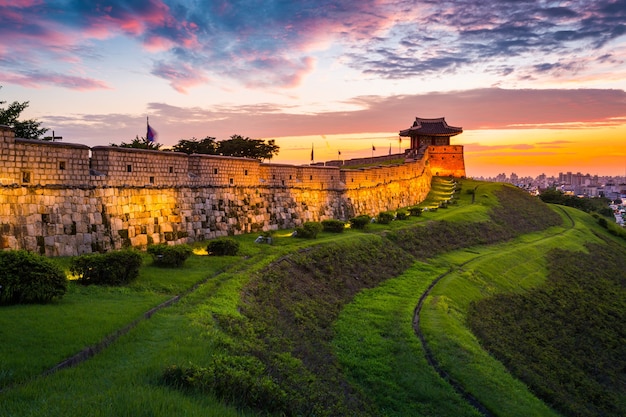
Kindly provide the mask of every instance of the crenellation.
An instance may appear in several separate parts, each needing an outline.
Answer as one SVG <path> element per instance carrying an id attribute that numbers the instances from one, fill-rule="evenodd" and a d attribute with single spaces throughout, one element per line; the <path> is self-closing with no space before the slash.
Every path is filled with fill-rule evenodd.
<path id="1" fill-rule="evenodd" d="M 91 148 L 82 145 L 15 139 L 11 129 L 0 126 L 0 249 L 25 249 L 52 256 L 70 256 L 131 246 L 143 248 L 152 243 L 186 243 L 234 234 L 268 231 L 299 226 L 306 222 L 336 218 L 346 220 L 358 214 L 375 215 L 380 212 L 417 204 L 428 195 L 432 175 L 464 175 L 462 147 L 450 145 L 425 147 L 403 154 L 349 161 L 345 166 L 405 158 L 404 164 L 372 166 L 358 169 L 342 169 L 342 164 L 318 164 L 306 166 L 266 163 L 251 159 L 209 155 L 187 155 L 181 153 L 102 146 Z"/>

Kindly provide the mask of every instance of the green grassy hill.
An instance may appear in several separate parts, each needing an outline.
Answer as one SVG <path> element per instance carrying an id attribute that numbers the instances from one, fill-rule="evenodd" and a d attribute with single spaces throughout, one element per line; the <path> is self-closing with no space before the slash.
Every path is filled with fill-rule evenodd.
<path id="1" fill-rule="evenodd" d="M 510 186 L 465 180 L 459 183 L 437 177 L 421 216 L 337 234 L 323 233 L 315 240 L 294 239 L 285 230 L 274 234 L 274 245 L 254 244 L 255 236 L 237 236 L 243 248 L 239 256 L 215 258 L 198 251 L 181 269 L 159 269 L 146 260 L 139 280 L 125 289 L 72 286 L 64 299 L 49 305 L 0 307 L 0 416 L 177 416 L 306 415 L 407 416 L 622 415 L 626 414 L 625 338 L 624 242 L 609 234 L 592 217 L 574 209 L 546 205 Z M 56 364 L 89 346 L 96 355 L 74 367 L 48 373 Z M 141 313 L 182 293 L 180 300 L 144 319 Z"/>

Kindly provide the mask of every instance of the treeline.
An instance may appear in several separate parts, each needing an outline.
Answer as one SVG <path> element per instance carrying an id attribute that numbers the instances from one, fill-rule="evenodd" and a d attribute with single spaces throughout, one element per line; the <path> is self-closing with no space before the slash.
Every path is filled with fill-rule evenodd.
<path id="1" fill-rule="evenodd" d="M 597 212 L 605 216 L 612 216 L 613 214 L 612 210 L 608 207 L 611 201 L 610 199 L 602 197 L 587 197 L 581 198 L 576 196 L 568 195 L 554 188 L 550 188 L 541 193 L 539 197 L 543 202 L 562 205 L 576 208 L 586 212 Z"/>
<path id="2" fill-rule="evenodd" d="M 189 154 L 203 154 L 229 156 L 251 158 L 261 160 L 267 159 L 270 160 L 279 153 L 279 147 L 272 138 L 266 141 L 261 139 L 254 139 L 236 134 L 227 139 L 219 141 L 214 137 L 207 136 L 203 139 L 198 139 L 194 137 L 190 139 L 182 139 L 169 150 Z M 131 142 L 118 144 L 109 144 L 112 146 L 131 148 L 155 150 L 161 150 L 162 144 L 143 137 L 136 136 Z"/>
<path id="3" fill-rule="evenodd" d="M 468 324 L 481 343 L 546 402 L 566 415 L 579 416 L 623 416 L 626 409 L 626 302 L 626 251 L 623 246 L 612 243 L 606 245 L 588 244 L 589 254 L 555 249 L 548 254 L 549 278 L 545 285 L 522 294 L 500 294 L 471 305 L 468 314 Z"/>

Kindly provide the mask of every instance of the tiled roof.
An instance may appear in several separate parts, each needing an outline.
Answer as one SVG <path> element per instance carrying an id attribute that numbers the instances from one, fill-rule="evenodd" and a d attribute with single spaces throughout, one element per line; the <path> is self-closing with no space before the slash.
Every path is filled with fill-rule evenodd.
<path id="1" fill-rule="evenodd" d="M 453 136 L 462 133 L 462 128 L 460 127 L 449 126 L 445 121 L 444 117 L 432 119 L 427 119 L 416 117 L 416 119 L 412 126 L 408 129 L 400 131 L 400 136 L 414 136 L 418 135 L 437 136 Z"/>

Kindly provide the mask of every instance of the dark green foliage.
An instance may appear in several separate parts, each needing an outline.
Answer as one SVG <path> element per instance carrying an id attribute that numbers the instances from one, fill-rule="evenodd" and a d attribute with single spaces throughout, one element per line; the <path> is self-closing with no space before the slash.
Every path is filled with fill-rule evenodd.
<path id="1" fill-rule="evenodd" d="M 358 229 L 365 229 L 369 224 L 372 218 L 368 215 L 360 215 L 350 219 L 349 222 L 351 226 L 351 228 Z"/>
<path id="2" fill-rule="evenodd" d="M 188 154 L 204 154 L 217 155 L 217 147 L 216 138 L 207 136 L 203 139 L 198 139 L 194 137 L 188 140 L 182 138 L 177 144 L 172 147 L 172 150 L 176 152 L 180 152 Z"/>
<path id="3" fill-rule="evenodd" d="M 323 228 L 322 224 L 318 222 L 305 222 L 302 227 L 298 227 L 295 229 L 296 233 L 295 236 L 301 238 L 315 239 L 319 233 Z"/>
<path id="4" fill-rule="evenodd" d="M 598 197 L 590 198 L 586 197 L 582 198 L 576 196 L 566 195 L 560 191 L 553 188 L 550 188 L 541 193 L 539 197 L 543 202 L 569 206 L 585 211 L 585 212 L 598 211 L 607 207 L 610 202 L 608 198 Z"/>
<path id="5" fill-rule="evenodd" d="M 411 216 L 417 217 L 421 216 L 423 210 L 422 208 L 417 206 L 412 206 L 414 207 L 409 207 L 408 209 Z"/>
<path id="6" fill-rule="evenodd" d="M 391 223 L 394 219 L 396 215 L 392 212 L 386 211 L 387 212 L 382 212 L 378 214 L 377 218 L 377 222 L 381 224 L 387 224 Z"/>
<path id="7" fill-rule="evenodd" d="M 163 267 L 179 267 L 183 265 L 186 259 L 187 259 L 191 256 L 193 252 L 191 247 L 183 244 L 177 245 L 157 244 L 159 245 L 148 245 L 147 251 L 151 256 L 155 265 Z"/>
<path id="8" fill-rule="evenodd" d="M 43 256 L 22 250 L 18 251 L 0 251 L 0 304 L 46 303 L 57 297 L 62 297 L 67 289 L 67 278 L 59 267 Z"/>
<path id="9" fill-rule="evenodd" d="M 212 240 L 208 243 L 207 247 L 207 251 L 210 255 L 221 256 L 233 256 L 237 254 L 239 250 L 239 243 L 232 238 L 227 237 L 223 237 Z"/>
<path id="10" fill-rule="evenodd" d="M 70 272 L 78 277 L 78 282 L 85 285 L 95 284 L 98 285 L 104 285 L 119 286 L 127 284 L 135 279 L 139 276 L 139 269 L 142 263 L 142 257 L 137 251 L 128 249 L 101 254 L 93 254 L 83 255 L 73 259 L 70 264 Z"/>
<path id="11" fill-rule="evenodd" d="M 336 233 L 342 233 L 345 229 L 346 222 L 342 221 L 343 220 L 331 219 L 326 219 L 328 220 L 323 220 L 321 223 L 324 231 Z"/>
<path id="12" fill-rule="evenodd" d="M 608 223 L 606 219 L 607 218 L 600 217 L 602 218 L 598 218 L 598 224 L 602 227 L 606 229 L 607 227 L 608 229 Z"/>
<path id="13" fill-rule="evenodd" d="M 589 254 L 554 249 L 548 254 L 549 278 L 544 286 L 521 294 L 503 294 L 474 303 L 469 308 L 468 322 L 472 330 L 486 347 L 545 401 L 567 415 L 586 416 L 622 416 L 626 414 L 626 329 L 626 249 L 616 244 L 605 245 L 589 244 Z"/>
<path id="14" fill-rule="evenodd" d="M 0 125 L 5 125 L 14 128 L 15 137 L 19 138 L 34 139 L 38 139 L 50 129 L 47 128 L 41 128 L 42 123 L 33 119 L 25 120 L 20 120 L 20 117 L 23 111 L 29 107 L 29 101 L 23 102 L 14 101 L 6 108 L 0 106 Z M 6 101 L 0 101 L 0 105 L 6 104 Z"/>
<path id="15" fill-rule="evenodd" d="M 409 218 L 409 214 L 408 212 L 403 210 L 399 210 L 396 214 L 396 219 L 399 220 L 405 220 Z"/>
<path id="16" fill-rule="evenodd" d="M 252 158 L 261 160 L 266 159 L 270 159 L 279 153 L 279 146 L 276 144 L 274 139 L 270 139 L 266 142 L 262 139 L 253 139 L 236 134 L 231 136 L 228 140 L 219 141 L 217 144 L 217 154 L 228 156 L 243 157 Z"/>
<path id="17" fill-rule="evenodd" d="M 213 394 L 221 400 L 231 404 L 260 409 L 270 412 L 288 409 L 289 399 L 287 395 L 273 379 L 267 375 L 267 371 L 263 363 L 253 356 L 218 356 L 212 358 L 211 363 L 205 368 L 192 365 L 182 368 L 174 365 L 167 368 L 163 375 L 163 381 L 168 385 L 178 388 L 192 389 Z"/>

